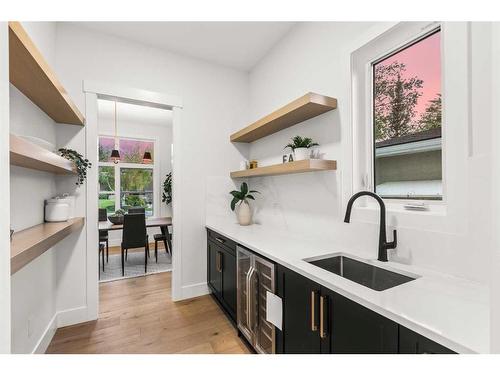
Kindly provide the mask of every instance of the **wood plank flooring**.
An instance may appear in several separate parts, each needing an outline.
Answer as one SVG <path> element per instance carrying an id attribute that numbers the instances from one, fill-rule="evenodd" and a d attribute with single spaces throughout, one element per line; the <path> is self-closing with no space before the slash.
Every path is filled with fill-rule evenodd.
<path id="1" fill-rule="evenodd" d="M 202 353 L 206 354 L 221 353 L 231 353 L 244 354 L 250 352 L 238 336 L 236 330 L 210 296 L 204 296 L 184 301 L 174 302 L 170 299 L 171 281 L 171 272 L 100 284 L 100 312 L 98 321 L 85 323 L 58 329 L 46 353 L 143 353 L 147 354 L 162 353 Z"/>

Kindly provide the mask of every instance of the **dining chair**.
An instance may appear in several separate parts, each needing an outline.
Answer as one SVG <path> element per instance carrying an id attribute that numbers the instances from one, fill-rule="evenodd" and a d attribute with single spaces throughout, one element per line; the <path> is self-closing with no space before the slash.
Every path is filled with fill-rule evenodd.
<path id="1" fill-rule="evenodd" d="M 156 234 L 154 235 L 155 247 L 155 254 L 156 262 L 158 262 L 158 242 L 161 242 L 160 241 L 164 243 L 166 253 L 171 255 L 172 253 L 172 249 L 171 240 L 172 236 L 167 226 L 160 226 L 161 234 Z"/>
<path id="2" fill-rule="evenodd" d="M 143 207 L 131 207 L 128 209 L 128 213 L 131 214 L 145 214 L 145 208 Z"/>
<path id="3" fill-rule="evenodd" d="M 147 273 L 147 262 L 149 250 L 148 236 L 146 230 L 145 215 L 141 213 L 136 214 L 128 214 L 124 215 L 124 220 L 122 234 L 121 253 L 122 275 L 124 277 L 125 261 L 124 256 L 126 251 L 128 254 L 128 249 L 139 248 L 145 247 L 145 273 Z"/>
<path id="4" fill-rule="evenodd" d="M 104 258 L 104 246 L 101 242 L 99 245 L 99 253 L 98 257 L 99 259 L 102 253 L 102 269 L 103 273 L 105 271 Z M 99 280 L 100 278 L 100 265 L 98 265 L 99 273 Z M 99 262 L 100 264 L 100 261 Z"/>
<path id="5" fill-rule="evenodd" d="M 108 263 L 109 259 L 109 234 L 107 230 L 100 230 L 99 233 L 99 243 L 105 243 L 106 247 L 106 260 Z M 98 214 L 98 218 L 99 222 L 103 222 L 108 220 L 107 217 L 107 213 L 106 209 L 102 208 L 99 208 Z"/>

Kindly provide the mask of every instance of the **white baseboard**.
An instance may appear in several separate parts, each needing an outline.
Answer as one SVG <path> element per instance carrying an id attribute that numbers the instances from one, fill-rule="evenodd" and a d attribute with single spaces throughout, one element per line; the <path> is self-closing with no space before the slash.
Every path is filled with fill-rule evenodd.
<path id="1" fill-rule="evenodd" d="M 48 347 L 57 329 L 57 312 L 50 321 L 41 337 L 33 349 L 32 354 L 44 354 Z"/>
<path id="2" fill-rule="evenodd" d="M 70 325 L 86 322 L 92 320 L 88 318 L 88 312 L 86 306 L 76 308 L 59 311 L 54 315 L 50 321 L 41 337 L 33 349 L 32 354 L 44 354 L 53 338 L 57 329 L 63 327 Z"/>
<path id="3" fill-rule="evenodd" d="M 58 311 L 57 316 L 57 327 L 59 328 L 80 323 L 92 320 L 93 319 L 89 319 L 87 306 L 80 306 L 80 307 L 64 310 Z"/>
<path id="4" fill-rule="evenodd" d="M 182 299 L 187 299 L 209 294 L 209 290 L 206 282 L 202 282 L 202 283 L 193 284 L 184 286 L 182 288 Z"/>

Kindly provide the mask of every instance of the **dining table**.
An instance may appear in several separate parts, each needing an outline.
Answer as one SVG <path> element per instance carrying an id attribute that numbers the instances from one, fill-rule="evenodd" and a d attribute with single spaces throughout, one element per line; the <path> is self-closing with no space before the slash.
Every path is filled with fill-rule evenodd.
<path id="1" fill-rule="evenodd" d="M 172 225 L 172 217 L 159 217 L 155 218 L 146 218 L 146 227 L 150 228 L 153 227 L 159 227 Z M 123 229 L 123 224 L 113 224 L 109 220 L 105 221 L 99 221 L 99 231 L 108 231 L 119 230 Z"/>

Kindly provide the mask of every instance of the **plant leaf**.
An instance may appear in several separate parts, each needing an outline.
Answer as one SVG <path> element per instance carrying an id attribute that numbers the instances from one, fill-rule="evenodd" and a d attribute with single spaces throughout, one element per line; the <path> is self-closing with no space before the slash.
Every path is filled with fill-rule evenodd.
<path id="1" fill-rule="evenodd" d="M 248 186 L 246 182 L 243 182 L 241 185 L 241 192 L 244 196 L 245 195 L 248 193 Z"/>
<path id="2" fill-rule="evenodd" d="M 255 199 L 252 195 L 248 194 L 246 197 L 246 199 L 250 199 L 255 200 Z"/>
<path id="3" fill-rule="evenodd" d="M 231 202 L 231 210 L 234 211 L 235 209 L 236 202 L 237 204 L 240 199 L 237 198 L 235 196 Z"/>
<path id="4" fill-rule="evenodd" d="M 259 193 L 260 195 L 260 192 L 255 190 L 250 190 L 249 193 Z"/>

